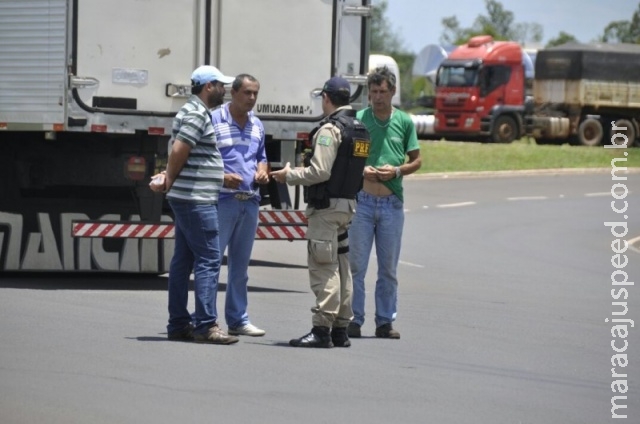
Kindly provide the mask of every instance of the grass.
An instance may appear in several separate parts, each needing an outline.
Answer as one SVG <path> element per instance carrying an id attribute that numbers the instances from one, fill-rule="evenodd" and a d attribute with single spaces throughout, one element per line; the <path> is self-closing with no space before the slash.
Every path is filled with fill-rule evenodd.
<path id="1" fill-rule="evenodd" d="M 640 148 L 618 149 L 606 149 L 602 147 L 590 147 L 563 145 L 538 145 L 527 139 L 523 139 L 510 144 L 499 144 L 468 142 L 426 141 L 420 141 L 422 161 L 422 167 L 417 173 L 490 171 L 544 169 L 571 168 L 606 168 L 611 167 L 611 159 L 616 158 L 625 158 L 624 152 L 628 152 L 627 162 L 617 161 L 616 166 L 640 167 Z"/>

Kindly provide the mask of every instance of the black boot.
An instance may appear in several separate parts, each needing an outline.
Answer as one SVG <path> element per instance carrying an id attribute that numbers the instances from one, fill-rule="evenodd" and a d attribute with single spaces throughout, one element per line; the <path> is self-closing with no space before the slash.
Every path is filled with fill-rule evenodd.
<path id="1" fill-rule="evenodd" d="M 335 347 L 350 347 L 351 343 L 348 337 L 347 331 L 347 327 L 333 327 L 331 331 L 331 338 L 333 343 Z"/>
<path id="2" fill-rule="evenodd" d="M 311 332 L 300 338 L 290 340 L 289 345 L 296 347 L 328 348 L 334 347 L 333 345 L 330 333 L 329 327 L 322 327 L 314 326 L 311 331 Z"/>

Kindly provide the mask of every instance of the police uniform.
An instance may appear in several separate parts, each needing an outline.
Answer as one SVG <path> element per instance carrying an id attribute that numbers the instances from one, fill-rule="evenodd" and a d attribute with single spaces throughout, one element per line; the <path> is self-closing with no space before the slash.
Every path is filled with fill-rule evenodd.
<path id="1" fill-rule="evenodd" d="M 347 230 L 355 210 L 356 203 L 355 196 L 362 183 L 362 174 L 369 148 L 368 133 L 364 125 L 355 120 L 355 111 L 349 106 L 342 106 L 324 120 L 319 127 L 312 132 L 313 153 L 306 167 L 289 170 L 286 178 L 287 184 L 300 184 L 308 187 L 308 194 L 306 214 L 308 221 L 306 236 L 308 243 L 308 265 L 311 288 L 316 297 L 316 303 L 312 309 L 313 314 L 312 323 L 314 327 L 346 328 L 353 316 L 351 304 L 352 290 L 352 281 L 348 257 L 348 235 Z M 354 126 L 363 132 L 354 132 Z"/>

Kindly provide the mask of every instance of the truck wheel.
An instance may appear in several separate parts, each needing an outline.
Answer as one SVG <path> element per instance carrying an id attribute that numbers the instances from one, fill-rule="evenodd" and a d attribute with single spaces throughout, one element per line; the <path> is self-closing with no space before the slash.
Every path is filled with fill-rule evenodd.
<path id="1" fill-rule="evenodd" d="M 631 121 L 627 119 L 620 119 L 614 122 L 614 127 L 625 127 L 627 130 L 612 130 L 611 134 L 613 142 L 618 145 L 625 143 L 625 139 L 620 136 L 616 136 L 615 139 L 613 137 L 617 134 L 623 134 L 628 138 L 627 147 L 631 147 L 637 144 L 637 140 L 636 139 L 637 135 L 635 127 Z"/>
<path id="2" fill-rule="evenodd" d="M 601 144 L 603 137 L 604 133 L 603 128 L 601 123 L 598 119 L 592 118 L 587 118 L 579 125 L 578 130 L 578 141 L 580 145 L 589 146 L 596 146 Z"/>
<path id="3" fill-rule="evenodd" d="M 500 116 L 495 120 L 493 128 L 491 137 L 493 142 L 498 143 L 511 143 L 516 139 L 518 131 L 517 126 L 515 121 L 512 117 L 508 116 Z"/>

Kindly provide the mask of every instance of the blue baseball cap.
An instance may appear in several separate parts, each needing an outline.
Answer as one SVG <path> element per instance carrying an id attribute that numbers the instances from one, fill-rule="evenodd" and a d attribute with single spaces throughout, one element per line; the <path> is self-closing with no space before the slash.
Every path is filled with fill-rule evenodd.
<path id="1" fill-rule="evenodd" d="M 193 71 L 191 78 L 192 86 L 196 86 L 201 85 L 214 81 L 218 81 L 224 84 L 228 84 L 233 82 L 235 78 L 234 77 L 226 76 L 218 69 L 216 67 L 208 65 L 204 65 L 199 67 Z"/>
<path id="2" fill-rule="evenodd" d="M 341 77 L 335 76 L 326 81 L 320 93 L 318 93 L 318 97 L 322 92 L 341 94 L 349 97 L 351 93 L 350 86 L 349 82 L 345 79 Z"/>

